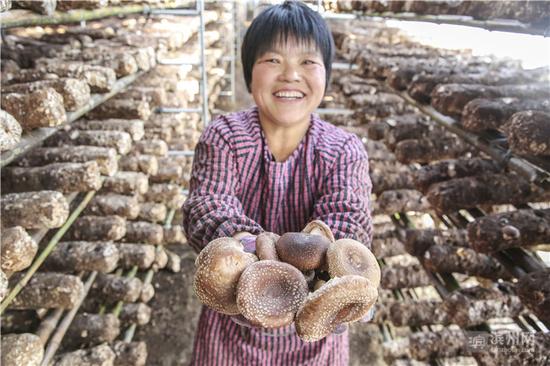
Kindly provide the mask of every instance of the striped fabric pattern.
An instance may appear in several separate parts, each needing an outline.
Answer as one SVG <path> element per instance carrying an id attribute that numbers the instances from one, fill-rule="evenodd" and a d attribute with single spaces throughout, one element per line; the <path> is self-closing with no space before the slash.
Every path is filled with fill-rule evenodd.
<path id="1" fill-rule="evenodd" d="M 368 158 L 361 142 L 356 136 L 337 128 L 313 115 L 308 132 L 292 155 L 285 162 L 276 162 L 268 147 L 259 122 L 257 107 L 219 117 L 206 128 L 196 148 L 189 196 L 183 207 L 184 220 L 183 225 L 189 244 L 198 252 L 213 239 L 244 231 L 258 234 L 265 230 L 279 234 L 300 231 L 311 220 L 320 219 L 330 226 L 336 238 L 354 238 L 369 246 L 372 239 L 372 226 L 368 206 L 371 184 L 368 172 Z M 266 334 L 266 330 L 241 327 L 222 314 L 203 307 L 195 340 L 193 365 L 346 365 L 348 361 L 348 346 L 347 333 L 329 336 L 318 342 L 307 343 L 300 340 L 289 327 Z"/>

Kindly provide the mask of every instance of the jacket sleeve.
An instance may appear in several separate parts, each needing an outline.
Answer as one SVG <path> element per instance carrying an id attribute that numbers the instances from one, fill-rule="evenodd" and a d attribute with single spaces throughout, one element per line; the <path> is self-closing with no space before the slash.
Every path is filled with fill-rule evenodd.
<path id="1" fill-rule="evenodd" d="M 196 146 L 191 178 L 189 196 L 183 206 L 183 227 L 189 244 L 198 252 L 212 240 L 219 237 L 230 236 L 239 231 L 247 231 L 253 234 L 257 234 L 263 231 L 261 227 L 256 222 L 244 215 L 242 205 L 236 195 L 238 187 L 238 175 L 234 154 L 229 144 L 225 139 L 221 129 L 213 122 L 204 132 Z"/>
<path id="2" fill-rule="evenodd" d="M 361 142 L 357 137 L 353 136 L 344 144 L 338 157 L 322 185 L 321 194 L 314 207 L 314 218 L 324 221 L 332 230 L 336 239 L 351 238 L 361 242 L 370 248 L 372 240 L 372 222 L 369 207 L 370 194 L 372 187 L 369 172 L 368 156 Z"/>

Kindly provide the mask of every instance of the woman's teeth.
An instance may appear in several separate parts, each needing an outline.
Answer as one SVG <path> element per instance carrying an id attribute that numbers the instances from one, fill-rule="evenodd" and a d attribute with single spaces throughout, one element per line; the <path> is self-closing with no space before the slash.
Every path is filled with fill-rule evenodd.
<path id="1" fill-rule="evenodd" d="M 279 98 L 294 99 L 300 99 L 304 97 L 304 94 L 300 92 L 289 91 L 285 91 L 283 92 L 278 92 L 274 94 L 275 96 Z"/>

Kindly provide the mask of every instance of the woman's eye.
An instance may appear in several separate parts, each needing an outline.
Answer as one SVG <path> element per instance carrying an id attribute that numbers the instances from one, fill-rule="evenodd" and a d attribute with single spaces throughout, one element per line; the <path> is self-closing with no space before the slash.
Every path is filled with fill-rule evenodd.
<path id="1" fill-rule="evenodd" d="M 270 63 L 278 63 L 278 60 L 273 58 L 271 59 L 264 60 L 267 62 Z"/>
<path id="2" fill-rule="evenodd" d="M 316 62 L 312 60 L 306 60 L 305 59 L 304 64 L 308 65 L 312 65 L 317 63 Z"/>

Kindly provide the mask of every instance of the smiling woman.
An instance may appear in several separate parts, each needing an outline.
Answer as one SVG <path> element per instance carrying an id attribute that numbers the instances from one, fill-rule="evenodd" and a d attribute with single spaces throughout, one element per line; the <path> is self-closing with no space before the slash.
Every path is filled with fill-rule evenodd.
<path id="1" fill-rule="evenodd" d="M 331 33 L 321 16 L 300 2 L 288 1 L 265 9 L 252 23 L 245 36 L 242 47 L 242 62 L 246 84 L 256 103 L 254 108 L 218 117 L 206 128 L 196 148 L 189 198 L 184 205 L 184 228 L 189 242 L 198 252 L 216 238 L 231 236 L 242 242 L 246 251 L 255 251 L 256 236 L 262 234 L 258 251 L 262 252 L 262 238 L 271 233 L 279 235 L 301 231 L 312 219 L 325 222 L 335 239 L 351 238 L 370 246 L 372 229 L 368 203 L 371 187 L 368 171 L 368 157 L 359 138 L 321 120 L 314 112 L 320 103 L 329 82 L 334 49 Z M 294 365 L 311 364 L 348 365 L 348 333 L 333 334 L 312 342 L 305 342 L 296 335 L 292 325 L 279 328 L 267 333 L 261 328 L 247 328 L 232 321 L 231 317 L 205 307 L 202 311 L 194 344 L 193 365 L 247 365 L 251 364 Z"/>

